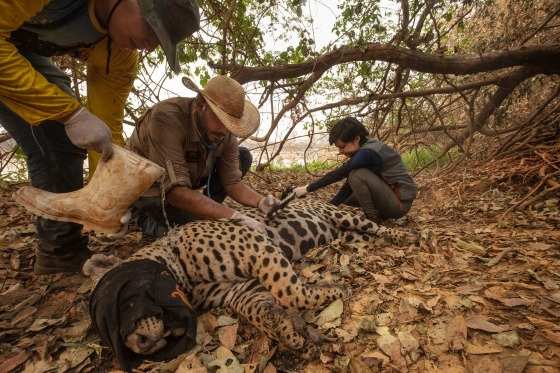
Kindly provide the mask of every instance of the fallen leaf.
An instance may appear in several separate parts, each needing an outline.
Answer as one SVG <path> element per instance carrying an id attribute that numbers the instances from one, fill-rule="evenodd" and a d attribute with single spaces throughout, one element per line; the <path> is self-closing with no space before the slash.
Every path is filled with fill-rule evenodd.
<path id="1" fill-rule="evenodd" d="M 249 356 L 248 363 L 253 363 L 258 365 L 258 370 L 261 371 L 266 367 L 269 361 L 276 350 L 276 347 L 272 348 L 270 339 L 266 335 L 261 335 L 252 342 L 249 351 Z"/>
<path id="2" fill-rule="evenodd" d="M 487 251 L 485 248 L 477 244 L 472 242 L 464 241 L 458 238 L 455 239 L 455 244 L 459 249 L 473 253 L 479 255 L 485 255 Z"/>
<path id="3" fill-rule="evenodd" d="M 331 352 L 321 352 L 319 359 L 323 364 L 325 364 L 333 362 L 335 358 L 335 354 Z"/>
<path id="4" fill-rule="evenodd" d="M 208 368 L 213 368 L 212 371 L 216 373 L 244 373 L 245 370 L 234 356 L 226 357 L 221 359 L 217 359 L 212 361 L 208 363 Z"/>
<path id="5" fill-rule="evenodd" d="M 376 341 L 378 346 L 385 354 L 389 356 L 392 362 L 397 366 L 402 367 L 406 365 L 404 359 L 401 354 L 401 346 L 399 340 L 394 335 L 383 333 Z"/>
<path id="6" fill-rule="evenodd" d="M 325 367 L 319 362 L 313 362 L 308 364 L 307 364 L 304 369 L 304 373 L 332 373 L 331 369 L 329 369 Z"/>
<path id="7" fill-rule="evenodd" d="M 393 318 L 393 315 L 394 314 L 386 312 L 388 313 L 381 313 L 375 316 L 375 323 L 379 326 L 385 326 L 390 324 Z"/>
<path id="8" fill-rule="evenodd" d="M 527 319 L 534 325 L 541 329 L 545 330 L 549 330 L 560 331 L 560 325 L 557 324 L 549 321 L 534 317 L 527 316 Z"/>
<path id="9" fill-rule="evenodd" d="M 503 367 L 501 362 L 496 355 L 468 355 L 469 367 L 469 371 L 473 372 L 496 373 L 503 373 Z"/>
<path id="10" fill-rule="evenodd" d="M 63 316 L 62 318 L 56 319 L 39 318 L 34 321 L 32 325 L 28 328 L 29 331 L 36 332 L 40 331 L 51 326 L 62 324 L 66 319 L 67 318 Z"/>
<path id="11" fill-rule="evenodd" d="M 356 325 L 352 327 L 348 326 L 344 326 L 344 328 L 336 328 L 335 330 L 335 334 L 340 338 L 341 338 L 344 343 L 347 343 L 353 340 L 358 334 L 359 329 L 358 325 Z"/>
<path id="12" fill-rule="evenodd" d="M 468 328 L 478 330 L 480 330 L 492 333 L 498 333 L 506 331 L 512 329 L 505 325 L 500 326 L 493 323 L 489 321 L 487 317 L 482 315 L 470 316 L 466 321 Z"/>
<path id="13" fill-rule="evenodd" d="M 506 295 L 507 291 L 499 286 L 495 286 L 485 290 L 484 294 L 487 298 L 495 300 L 500 302 L 508 307 L 525 306 L 533 304 L 536 301 L 532 300 L 529 300 L 518 297 L 507 297 Z"/>
<path id="14" fill-rule="evenodd" d="M 501 346 L 506 347 L 513 347 L 519 344 L 520 340 L 519 336 L 516 331 L 512 330 L 514 331 L 509 331 L 495 334 L 491 337 Z"/>
<path id="15" fill-rule="evenodd" d="M 361 358 L 357 357 L 352 357 L 350 360 L 349 365 L 349 369 L 350 373 L 374 373 L 374 372 Z"/>
<path id="16" fill-rule="evenodd" d="M 403 269 L 400 274 L 401 277 L 406 280 L 411 281 L 415 281 L 419 279 L 418 276 L 409 270 L 407 269 Z"/>
<path id="17" fill-rule="evenodd" d="M 61 330 L 56 333 L 63 337 L 65 342 L 79 342 L 84 339 L 91 324 L 89 318 L 85 318 L 75 323 L 71 326 L 67 328 Z"/>
<path id="18" fill-rule="evenodd" d="M 461 298 L 458 296 L 454 294 L 449 294 L 444 297 L 444 300 L 448 308 L 453 311 L 453 310 L 457 310 L 461 308 Z"/>
<path id="19" fill-rule="evenodd" d="M 397 336 L 401 346 L 401 354 L 404 356 L 408 356 L 411 360 L 416 361 L 416 353 L 420 347 L 418 340 L 412 335 L 410 331 L 406 330 L 402 330 L 397 333 Z"/>
<path id="20" fill-rule="evenodd" d="M 225 315 L 222 315 L 218 317 L 217 322 L 217 326 L 221 326 L 220 327 L 224 326 L 233 325 L 238 323 L 238 320 Z"/>
<path id="21" fill-rule="evenodd" d="M 324 267 L 324 264 L 312 264 L 308 266 L 307 266 L 300 271 L 301 275 L 306 278 L 310 278 L 313 277 L 318 270 Z"/>
<path id="22" fill-rule="evenodd" d="M 447 330 L 447 339 L 449 346 L 450 351 L 460 351 L 464 349 L 467 336 L 467 323 L 462 315 L 457 315 L 449 322 Z"/>
<path id="23" fill-rule="evenodd" d="M 29 306 L 27 307 L 26 307 L 22 310 L 14 317 L 10 323 L 11 327 L 24 327 L 28 326 L 33 322 L 31 318 L 31 316 L 35 314 L 37 312 L 37 308 L 33 306 Z"/>
<path id="24" fill-rule="evenodd" d="M 223 359 L 229 357 L 234 357 L 234 355 L 231 350 L 228 349 L 222 346 L 220 346 L 214 352 L 217 359 Z"/>
<path id="25" fill-rule="evenodd" d="M 558 331 L 546 330 L 542 330 L 543 336 L 550 341 L 556 344 L 560 344 L 560 332 Z"/>
<path id="26" fill-rule="evenodd" d="M 489 344 L 481 345 L 473 344 L 467 341 L 465 350 L 468 354 L 472 354 L 476 355 L 481 354 L 488 354 L 499 353 L 503 351 L 503 347 L 497 346 L 493 344 Z"/>
<path id="27" fill-rule="evenodd" d="M 525 355 L 516 355 L 504 356 L 501 358 L 503 366 L 503 373 L 522 373 L 526 368 L 529 361 L 529 354 Z"/>
<path id="28" fill-rule="evenodd" d="M 406 297 L 402 298 L 399 304 L 399 311 L 398 320 L 402 323 L 406 323 L 414 320 L 418 313 L 417 309 L 418 307 L 418 303 L 414 301 L 416 300 L 415 297 Z"/>
<path id="29" fill-rule="evenodd" d="M 0 364 L 0 372 L 11 372 L 16 370 L 16 368 L 27 361 L 31 355 L 29 352 L 25 351 L 20 351 L 20 352 L 7 359 L 1 363 Z"/>
<path id="30" fill-rule="evenodd" d="M 225 347 L 231 350 L 235 345 L 237 337 L 238 324 L 232 324 L 234 325 L 229 325 L 222 327 L 218 330 L 218 338 L 221 344 Z"/>
<path id="31" fill-rule="evenodd" d="M 268 363 L 262 373 L 275 373 L 278 371 L 272 363 Z M 245 373 L 247 373 L 246 371 Z"/>
<path id="32" fill-rule="evenodd" d="M 65 350 L 61 353 L 58 360 L 59 372 L 65 372 L 72 369 L 76 368 L 79 366 L 94 353 L 94 349 L 84 346 L 79 346 L 77 347 L 72 347 Z"/>
<path id="33" fill-rule="evenodd" d="M 10 263 L 11 269 L 18 272 L 21 266 L 21 262 L 20 257 L 17 253 L 13 253 L 10 258 Z"/>
<path id="34" fill-rule="evenodd" d="M 363 361 L 369 366 L 374 368 L 375 369 L 379 370 L 383 365 L 386 365 L 390 363 L 390 359 L 385 355 L 382 353 L 378 351 L 365 351 L 367 352 L 363 352 L 360 356 Z"/>
<path id="35" fill-rule="evenodd" d="M 336 370 L 341 371 L 346 370 L 350 362 L 350 357 L 345 355 L 341 356 L 337 356 L 334 361 L 334 366 Z"/>
<path id="36" fill-rule="evenodd" d="M 320 327 L 324 326 L 325 324 L 330 323 L 341 317 L 343 310 L 343 303 L 341 299 L 338 299 L 332 303 L 326 308 L 320 312 L 315 321 L 316 325 Z"/>
<path id="37" fill-rule="evenodd" d="M 190 354 L 181 362 L 175 373 L 206 373 L 207 369 L 196 355 L 197 354 Z"/>
<path id="38" fill-rule="evenodd" d="M 92 279 L 88 277 L 88 278 L 85 279 L 77 290 L 78 293 L 81 294 L 85 294 L 89 292 L 93 289 L 93 286 L 94 284 Z"/>
<path id="39" fill-rule="evenodd" d="M 388 321 L 385 323 L 380 323 L 378 318 L 374 316 L 364 316 L 359 318 L 359 330 L 361 330 L 367 332 L 371 332 L 375 331 L 376 327 L 379 326 L 384 326 L 389 324 L 390 321 L 384 320 L 381 321 Z M 385 314 L 388 315 L 390 314 Z"/>
<path id="40" fill-rule="evenodd" d="M 33 362 L 28 362 L 25 367 L 25 368 L 22 373 L 39 373 L 50 372 L 57 369 L 58 367 L 56 363 L 52 361 L 40 360 Z"/>
<path id="41" fill-rule="evenodd" d="M 428 327 L 427 334 L 430 342 L 427 347 L 432 353 L 437 354 L 442 353 L 448 351 L 447 330 L 447 324 L 444 322 L 438 322 Z"/>

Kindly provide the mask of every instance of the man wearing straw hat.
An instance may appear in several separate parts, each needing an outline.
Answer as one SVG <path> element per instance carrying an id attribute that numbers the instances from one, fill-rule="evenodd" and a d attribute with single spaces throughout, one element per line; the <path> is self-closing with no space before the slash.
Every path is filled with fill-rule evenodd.
<path id="1" fill-rule="evenodd" d="M 203 90 L 188 78 L 183 78 L 183 84 L 199 94 L 194 98 L 176 97 L 157 103 L 140 118 L 129 141 L 129 148 L 165 168 L 166 172 L 164 179 L 158 182 L 135 203 L 133 213 L 146 238 L 161 237 L 168 229 L 168 224 L 173 225 L 183 224 L 196 219 L 237 219 L 253 229 L 263 229 L 262 224 L 247 216 L 221 203 L 227 195 L 242 205 L 257 207 L 265 214 L 279 201 L 270 195 L 264 197 L 240 181 L 250 167 L 252 158 L 247 149 L 238 147 L 237 137 L 244 138 L 255 132 L 259 126 L 260 118 L 257 108 L 246 99 L 243 87 L 237 82 L 229 77 L 219 75 L 209 80 Z"/>

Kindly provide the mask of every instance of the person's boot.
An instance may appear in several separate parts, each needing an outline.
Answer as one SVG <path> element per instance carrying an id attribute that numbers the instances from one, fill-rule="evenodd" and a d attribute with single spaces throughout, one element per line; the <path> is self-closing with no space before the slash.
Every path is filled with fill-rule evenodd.
<path id="1" fill-rule="evenodd" d="M 36 251 L 34 267 L 34 273 L 38 275 L 54 274 L 59 273 L 66 273 L 70 274 L 75 273 L 81 273 L 82 267 L 84 263 L 92 254 L 89 250 L 85 249 L 86 250 L 81 250 L 72 255 L 61 256 L 48 254 L 38 250 Z"/>
<path id="2" fill-rule="evenodd" d="M 45 218 L 60 221 L 74 222 L 83 225 L 84 230 L 94 230 L 98 232 L 111 234 L 118 233 L 122 228 L 122 220 L 131 204 L 163 174 L 164 169 L 158 165 L 136 154 L 113 144 L 115 154 L 106 162 L 101 161 L 98 166 L 89 183 L 82 189 L 68 193 L 51 193 L 30 186 L 22 187 L 13 194 L 13 198 L 31 212 Z"/>

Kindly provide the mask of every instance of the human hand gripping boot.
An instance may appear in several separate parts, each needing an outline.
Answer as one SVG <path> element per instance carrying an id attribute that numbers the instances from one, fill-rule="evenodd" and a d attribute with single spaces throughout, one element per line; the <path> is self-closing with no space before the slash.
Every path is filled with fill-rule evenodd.
<path id="1" fill-rule="evenodd" d="M 106 161 L 110 159 L 113 154 L 111 138 L 111 132 L 105 123 L 100 119 L 84 108 L 80 108 L 64 122 L 66 134 L 73 144 L 81 148 L 89 150 L 94 150 L 101 154 L 102 160 Z"/>
<path id="2" fill-rule="evenodd" d="M 267 215 L 276 207 L 274 206 L 280 205 L 281 201 L 274 197 L 274 196 L 270 194 L 260 199 L 257 206 L 260 211 Z"/>
<path id="3" fill-rule="evenodd" d="M 93 230 L 101 233 L 116 234 L 123 232 L 123 224 L 126 224 L 129 216 L 128 209 L 163 173 L 164 169 L 158 165 L 136 154 L 116 145 L 113 145 L 114 154 L 107 162 L 102 159 L 88 184 L 82 189 L 68 193 L 52 193 L 30 186 L 26 186 L 21 188 L 13 194 L 14 200 L 33 213 L 48 219 L 61 221 L 74 222 L 83 225 L 84 230 Z"/>

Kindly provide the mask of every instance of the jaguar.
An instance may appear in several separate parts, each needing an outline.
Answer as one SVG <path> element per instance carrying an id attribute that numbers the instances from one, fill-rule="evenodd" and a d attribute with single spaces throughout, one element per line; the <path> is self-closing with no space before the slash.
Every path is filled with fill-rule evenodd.
<path id="1" fill-rule="evenodd" d="M 359 240 L 372 241 L 382 236 L 396 243 L 413 242 L 418 237 L 409 231 L 381 226 L 350 209 L 307 199 L 294 201 L 281 210 L 272 218 L 268 219 L 256 209 L 239 208 L 244 213 L 267 224 L 264 232 L 252 230 L 238 222 L 230 220 L 200 220 L 173 229 L 164 237 L 139 250 L 124 262 L 147 260 L 155 261 L 167 267 L 186 297 L 186 301 L 193 310 L 201 312 L 217 307 L 227 307 L 284 347 L 291 350 L 301 350 L 314 335 L 304 328 L 304 324 L 296 311 L 321 307 L 344 295 L 344 290 L 335 286 L 321 286 L 304 283 L 294 270 L 291 263 L 302 258 L 311 249 L 331 242 L 337 238 L 349 243 Z M 148 317 L 137 322 L 136 327 L 126 338 L 126 346 L 137 354 L 151 354 L 165 346 L 166 336 L 184 333 L 184 329 L 167 330 L 163 321 L 155 317 Z M 83 269 L 85 274 L 94 277 L 97 282 L 106 271 L 120 264 L 120 259 L 97 254 L 87 261 Z"/>

